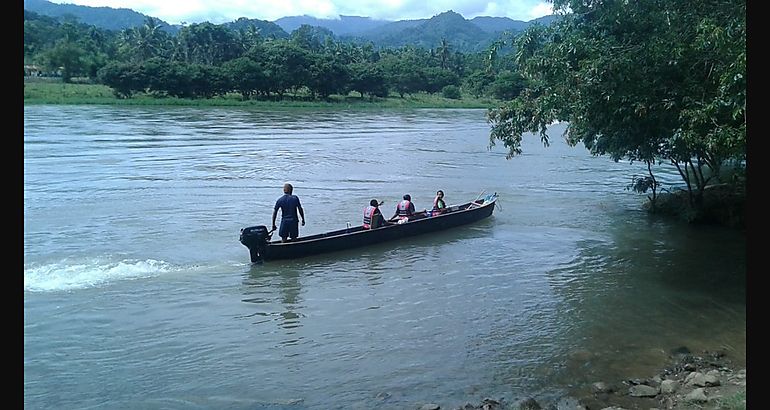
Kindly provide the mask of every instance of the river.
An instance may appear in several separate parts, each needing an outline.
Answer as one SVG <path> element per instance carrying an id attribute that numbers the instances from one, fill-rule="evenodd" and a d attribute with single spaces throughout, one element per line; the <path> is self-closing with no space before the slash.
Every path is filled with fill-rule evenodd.
<path id="1" fill-rule="evenodd" d="M 723 349 L 734 362 L 746 365 L 746 237 L 741 232 L 713 226 L 693 226 L 649 216 L 641 209 L 642 197 L 626 189 L 633 174 L 644 174 L 643 164 L 611 161 L 562 142 L 563 123 L 550 126 L 551 147 L 544 147 L 535 135 L 524 136 L 523 155 L 507 160 L 502 145 L 488 149 L 489 128 L 482 110 L 368 110 L 54 106 L 24 107 L 24 402 L 27 409 L 69 408 L 140 409 L 249 409 L 416 408 L 430 402 L 449 408 L 489 397 L 516 401 L 531 396 L 545 403 L 595 382 L 654 376 L 672 350 L 684 346 L 693 351 Z M 373 197 L 384 201 L 383 212 L 389 217 L 403 193 L 410 193 L 418 209 L 428 208 L 437 189 L 444 190 L 449 205 L 497 191 L 500 203 L 491 218 L 468 226 L 405 241 L 296 260 L 250 265 L 248 250 L 237 241 L 240 227 L 267 224 L 284 182 L 292 182 L 308 217 L 299 234 L 308 235 L 360 223 L 363 209 Z M 661 178 L 676 181 L 675 173 L 662 169 Z"/>

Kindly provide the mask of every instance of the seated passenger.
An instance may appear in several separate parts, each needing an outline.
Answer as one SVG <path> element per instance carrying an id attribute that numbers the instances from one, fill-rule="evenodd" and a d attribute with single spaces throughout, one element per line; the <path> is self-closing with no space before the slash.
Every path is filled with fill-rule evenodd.
<path id="1" fill-rule="evenodd" d="M 433 207 L 431 213 L 432 216 L 436 216 L 441 214 L 446 211 L 446 205 L 444 199 L 444 194 L 442 190 L 438 190 L 433 202 Z"/>
<path id="2" fill-rule="evenodd" d="M 415 211 L 415 206 L 411 201 L 411 197 L 409 194 L 405 194 L 402 201 L 397 204 L 396 211 L 391 220 L 396 219 L 396 218 L 400 221 L 408 221 L 410 217 L 414 215 Z"/>
<path id="3" fill-rule="evenodd" d="M 363 229 L 375 229 L 385 224 L 384 218 L 379 208 L 380 203 L 376 199 L 372 199 L 369 206 L 364 209 L 363 224 Z"/>

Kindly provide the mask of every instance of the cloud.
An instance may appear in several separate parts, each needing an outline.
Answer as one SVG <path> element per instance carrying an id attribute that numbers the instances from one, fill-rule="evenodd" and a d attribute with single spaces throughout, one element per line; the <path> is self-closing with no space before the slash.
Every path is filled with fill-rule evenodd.
<path id="1" fill-rule="evenodd" d="M 127 8 L 175 24 L 183 22 L 192 23 L 207 21 L 218 24 L 235 20 L 241 17 L 272 21 L 288 16 L 307 15 L 319 18 L 335 18 L 341 15 L 370 17 L 376 19 L 390 20 L 425 19 L 451 9 L 469 19 L 478 16 L 495 16 L 527 21 L 552 13 L 551 4 L 540 0 L 434 0 L 427 2 L 423 0 L 323 0 L 169 0 L 162 1 L 152 0 L 52 0 L 57 3 L 68 3 L 96 7 Z"/>
<path id="2" fill-rule="evenodd" d="M 545 16 L 554 14 L 553 5 L 554 4 L 542 2 L 532 7 L 529 20 Z"/>

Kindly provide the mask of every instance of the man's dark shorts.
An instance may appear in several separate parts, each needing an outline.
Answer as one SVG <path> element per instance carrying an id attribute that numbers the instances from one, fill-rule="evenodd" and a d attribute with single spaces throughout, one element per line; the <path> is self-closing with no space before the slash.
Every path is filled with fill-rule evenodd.
<path id="1" fill-rule="evenodd" d="M 280 225 L 279 232 L 279 236 L 282 238 L 288 237 L 295 240 L 298 236 L 299 228 L 299 220 L 288 220 L 282 219 Z"/>

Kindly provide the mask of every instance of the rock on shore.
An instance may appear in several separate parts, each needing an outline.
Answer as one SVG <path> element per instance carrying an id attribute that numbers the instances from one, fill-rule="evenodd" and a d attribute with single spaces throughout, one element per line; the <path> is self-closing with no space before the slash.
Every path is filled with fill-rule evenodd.
<path id="1" fill-rule="evenodd" d="M 590 393 L 574 397 L 566 396 L 553 403 L 539 403 L 534 397 L 511 404 L 504 399 L 493 399 L 487 398 L 476 404 L 467 404 L 446 410 L 604 410 L 665 409 L 683 410 L 708 409 L 734 410 L 746 409 L 746 368 L 734 368 L 723 352 L 704 352 L 700 355 L 693 355 L 685 348 L 681 348 L 671 357 L 672 361 L 670 365 L 648 379 L 633 379 L 614 381 L 596 381 L 590 387 Z M 432 403 L 421 406 L 417 406 L 417 410 L 442 410 L 440 405 Z"/>

